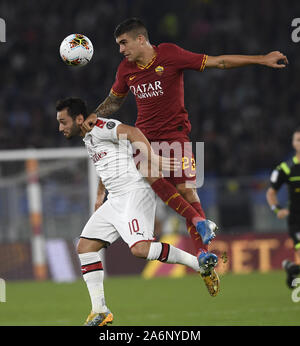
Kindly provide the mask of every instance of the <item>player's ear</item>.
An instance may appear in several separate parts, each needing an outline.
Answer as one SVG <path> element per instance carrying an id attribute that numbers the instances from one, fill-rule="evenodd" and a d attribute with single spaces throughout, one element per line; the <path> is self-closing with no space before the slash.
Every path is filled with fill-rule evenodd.
<path id="1" fill-rule="evenodd" d="M 78 114 L 80 115 L 77 115 L 75 120 L 77 125 L 82 125 L 82 123 L 83 123 L 85 119 L 83 115 L 82 114 Z"/>
<path id="2" fill-rule="evenodd" d="M 145 44 L 146 41 L 144 36 L 140 34 L 137 36 L 137 38 L 138 42 L 142 45 Z"/>

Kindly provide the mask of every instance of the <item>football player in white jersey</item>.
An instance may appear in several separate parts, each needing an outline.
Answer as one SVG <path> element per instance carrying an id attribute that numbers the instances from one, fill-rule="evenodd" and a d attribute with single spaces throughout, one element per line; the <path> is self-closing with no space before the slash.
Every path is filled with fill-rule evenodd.
<path id="1" fill-rule="evenodd" d="M 153 235 L 156 203 L 155 194 L 148 183 L 137 169 L 134 163 L 132 145 L 138 145 L 145 162 L 151 162 L 152 173 L 157 168 L 160 176 L 164 163 L 161 158 L 155 155 L 148 141 L 139 129 L 123 124 L 119 121 L 113 119 L 99 118 L 96 124 L 90 132 L 86 132 L 82 126 L 87 114 L 85 102 L 78 98 L 69 98 L 58 101 L 56 107 L 59 130 L 68 139 L 78 135 L 82 137 L 90 157 L 94 162 L 97 174 L 108 192 L 108 198 L 92 215 L 83 229 L 77 248 L 81 265 L 82 273 L 90 295 L 92 306 L 92 310 L 87 319 L 85 324 L 102 326 L 113 322 L 113 315 L 105 304 L 103 282 L 103 268 L 100 256 L 98 251 L 112 243 L 120 237 L 129 245 L 132 255 L 149 260 L 157 260 L 168 263 L 176 263 L 183 264 L 202 274 L 204 269 L 199 266 L 197 257 L 166 243 L 156 242 Z M 175 166 L 177 162 L 171 162 L 171 165 Z M 166 160 L 168 165 L 171 160 Z"/>

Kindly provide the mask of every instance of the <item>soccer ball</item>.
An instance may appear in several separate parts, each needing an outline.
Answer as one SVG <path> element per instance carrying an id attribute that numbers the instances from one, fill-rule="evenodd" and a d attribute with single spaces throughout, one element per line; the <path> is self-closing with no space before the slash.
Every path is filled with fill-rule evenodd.
<path id="1" fill-rule="evenodd" d="M 65 38 L 62 42 L 60 46 L 60 55 L 62 59 L 67 65 L 72 66 L 83 66 L 87 64 L 91 59 L 93 55 L 93 46 L 90 40 L 85 35 L 79 34 L 71 34 Z"/>

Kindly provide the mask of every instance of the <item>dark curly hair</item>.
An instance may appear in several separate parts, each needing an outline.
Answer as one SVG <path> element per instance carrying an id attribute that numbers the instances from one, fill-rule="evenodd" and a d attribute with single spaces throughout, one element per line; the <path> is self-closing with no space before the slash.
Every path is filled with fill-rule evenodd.
<path id="1" fill-rule="evenodd" d="M 86 104 L 82 99 L 75 97 L 70 97 L 60 100 L 58 100 L 56 104 L 56 111 L 63 111 L 61 110 L 66 109 L 68 110 L 68 114 L 74 119 L 80 114 L 82 114 L 85 119 L 87 116 L 87 108 Z"/>

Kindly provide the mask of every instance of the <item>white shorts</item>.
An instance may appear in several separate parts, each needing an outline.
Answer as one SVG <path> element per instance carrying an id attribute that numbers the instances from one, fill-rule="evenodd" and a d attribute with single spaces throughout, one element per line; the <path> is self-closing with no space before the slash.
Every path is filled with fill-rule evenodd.
<path id="1" fill-rule="evenodd" d="M 110 196 L 104 204 L 94 212 L 83 229 L 81 236 L 82 238 L 93 239 L 98 239 L 107 242 L 111 244 L 120 237 L 131 247 L 138 242 L 148 240 L 154 240 L 154 227 L 156 203 L 156 197 L 154 192 L 151 188 L 136 189 L 119 196 Z"/>

